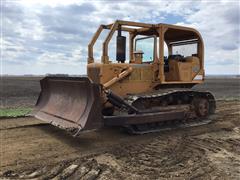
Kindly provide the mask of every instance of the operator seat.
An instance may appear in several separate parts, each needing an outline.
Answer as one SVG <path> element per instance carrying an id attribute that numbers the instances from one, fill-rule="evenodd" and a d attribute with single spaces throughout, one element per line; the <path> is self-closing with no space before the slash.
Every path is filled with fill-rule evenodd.
<path id="1" fill-rule="evenodd" d="M 169 63 L 169 81 L 184 81 L 189 82 L 187 81 L 192 81 L 192 77 L 191 62 L 187 62 L 183 55 L 179 55 L 181 54 L 177 54 L 175 55 L 169 55 L 168 59 Z"/>

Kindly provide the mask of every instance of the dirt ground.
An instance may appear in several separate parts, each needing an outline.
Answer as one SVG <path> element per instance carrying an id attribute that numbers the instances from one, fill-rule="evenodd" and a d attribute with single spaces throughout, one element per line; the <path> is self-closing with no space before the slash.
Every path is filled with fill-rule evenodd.
<path id="1" fill-rule="evenodd" d="M 75 138 L 63 131 L 48 124 L 42 122 L 31 117 L 22 118 L 0 119 L 0 149 L 1 153 L 0 162 L 0 179 L 205 179 L 239 179 L 240 175 L 240 121 L 239 80 L 223 80 L 219 79 L 216 81 L 212 80 L 208 80 L 206 84 L 196 87 L 200 89 L 210 89 L 216 96 L 218 100 L 216 114 L 209 118 L 213 121 L 209 124 L 192 128 L 188 128 L 149 134 L 145 135 L 129 135 L 118 128 L 105 128 L 97 131 L 84 133 Z M 32 106 L 30 100 L 26 106 Z M 8 104 L 15 106 L 17 102 Z"/>

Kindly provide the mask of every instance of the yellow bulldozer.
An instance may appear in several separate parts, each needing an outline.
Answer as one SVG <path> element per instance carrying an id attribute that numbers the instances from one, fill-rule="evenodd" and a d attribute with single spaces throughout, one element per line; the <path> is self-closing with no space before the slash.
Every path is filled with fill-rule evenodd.
<path id="1" fill-rule="evenodd" d="M 40 81 L 41 91 L 33 113 L 35 117 L 71 132 L 74 136 L 78 135 L 81 131 L 98 129 L 107 126 L 118 126 L 123 127 L 131 133 L 136 134 L 141 134 L 182 127 L 194 126 L 209 123 L 208 116 L 214 113 L 216 106 L 215 97 L 209 92 L 192 90 L 192 86 L 203 83 L 205 75 L 204 70 L 204 45 L 203 40 L 199 32 L 192 28 L 166 24 L 150 24 L 117 20 L 114 23 L 100 26 L 94 35 L 88 46 L 88 55 L 87 76 L 76 77 L 52 76 L 46 77 Z M 102 45 L 102 53 L 101 60 L 95 60 L 93 49 L 94 45 L 103 31 L 109 31 Z M 109 59 L 109 46 L 110 40 L 116 35 L 116 60 Z M 128 59 L 126 54 L 128 50 Z"/>

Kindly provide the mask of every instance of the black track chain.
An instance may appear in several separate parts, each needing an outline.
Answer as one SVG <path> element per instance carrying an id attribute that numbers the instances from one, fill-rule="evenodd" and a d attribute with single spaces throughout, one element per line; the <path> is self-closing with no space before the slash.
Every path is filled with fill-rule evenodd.
<path id="1" fill-rule="evenodd" d="M 212 93 L 208 91 L 199 91 L 187 89 L 181 88 L 177 89 L 173 88 L 175 89 L 167 89 L 157 90 L 153 92 L 149 93 L 146 93 L 134 95 L 127 95 L 129 96 L 124 99 L 129 103 L 127 104 L 133 105 L 134 101 L 135 101 L 140 98 L 157 98 L 170 95 L 170 94 L 175 93 L 185 93 L 200 94 L 198 93 L 202 94 L 205 93 L 203 94 L 209 95 L 213 97 Z"/>
<path id="2" fill-rule="evenodd" d="M 157 125 L 153 128 L 151 128 L 151 127 L 146 130 L 139 130 L 137 126 L 131 125 L 133 126 L 127 126 L 125 127 L 128 133 L 133 134 L 144 134 L 158 132 L 168 131 L 171 130 L 183 128 L 194 127 L 200 126 L 208 124 L 212 122 L 212 120 L 208 118 L 204 119 L 194 119 L 194 121 L 185 121 L 187 120 L 179 121 L 175 122 L 177 121 L 172 122 L 172 121 L 161 122 L 161 124 L 159 125 Z M 148 125 L 146 124 L 145 124 L 146 126 Z"/>
<path id="3" fill-rule="evenodd" d="M 194 119 L 186 119 L 179 121 L 168 121 L 156 123 L 152 123 L 140 125 L 131 125 L 126 127 L 128 132 L 132 134 L 143 134 L 155 132 L 164 131 L 173 129 L 191 127 L 198 126 L 210 123 L 211 121 L 210 119 L 206 118 L 196 118 Z M 185 93 L 195 95 L 205 95 L 209 100 L 209 101 L 214 110 L 216 108 L 214 96 L 210 92 L 206 91 L 196 91 L 196 90 L 180 88 L 181 89 L 163 89 L 155 91 L 151 93 L 147 93 L 134 95 L 129 95 L 125 100 L 128 104 L 133 105 L 134 102 L 141 98 L 141 99 L 158 98 L 162 97 L 167 96 L 174 93 Z M 144 129 L 139 129 L 142 125 Z"/>

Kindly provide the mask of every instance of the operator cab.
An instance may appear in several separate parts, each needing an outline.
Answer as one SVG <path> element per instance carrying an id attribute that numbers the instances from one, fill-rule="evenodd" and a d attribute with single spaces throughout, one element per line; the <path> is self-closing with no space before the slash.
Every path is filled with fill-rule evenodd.
<path id="1" fill-rule="evenodd" d="M 100 74 L 104 69 L 110 77 L 110 73 L 116 76 L 130 68 L 132 73 L 124 80 L 135 81 L 139 84 L 142 80 L 157 84 L 187 84 L 194 85 L 203 82 L 204 78 L 204 49 L 203 41 L 200 34 L 195 30 L 191 28 L 165 24 L 152 24 L 138 23 L 123 21 L 117 21 L 113 24 L 105 25 L 101 25 L 94 36 L 88 47 L 88 62 L 89 66 L 88 71 L 88 75 L 96 82 L 105 82 L 109 79 Z M 93 51 L 93 47 L 100 34 L 105 29 L 110 30 L 103 44 L 102 49 L 101 63 L 94 63 Z M 113 46 L 109 48 L 109 43 L 116 31 L 117 33 L 116 46 L 116 58 L 108 56 L 114 53 L 109 53 L 109 49 L 113 50 Z"/>
<path id="2" fill-rule="evenodd" d="M 202 58 L 200 55 L 201 50 L 199 44 L 201 43 L 194 32 L 175 29 L 170 28 L 164 33 L 163 38 L 164 44 L 162 45 L 159 44 L 159 35 L 157 35 L 155 31 L 151 31 L 151 30 L 144 32 L 144 35 L 139 34 L 135 36 L 134 47 L 135 51 L 133 53 L 133 57 L 130 62 L 134 64 L 152 64 L 159 61 L 159 58 L 163 57 L 163 70 L 166 82 L 181 81 L 191 82 L 197 74 L 203 72 L 200 72 L 201 68 L 201 63 L 200 58 Z M 160 51 L 161 47 L 163 50 L 161 54 Z"/>

